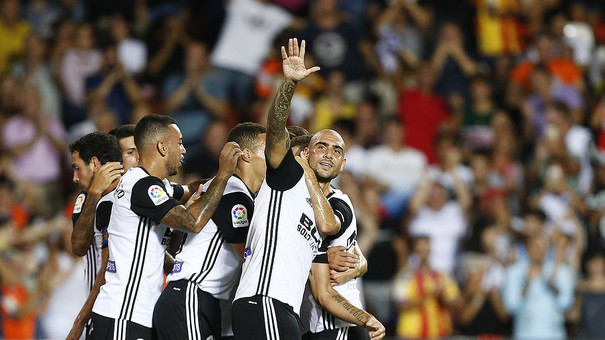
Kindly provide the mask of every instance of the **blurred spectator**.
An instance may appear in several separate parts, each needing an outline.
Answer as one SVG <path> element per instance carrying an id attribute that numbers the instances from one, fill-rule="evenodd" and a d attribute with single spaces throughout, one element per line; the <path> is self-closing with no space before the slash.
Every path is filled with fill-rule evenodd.
<path id="1" fill-rule="evenodd" d="M 399 66 L 401 60 L 412 67 L 416 66 L 423 54 L 423 41 L 420 32 L 414 23 L 417 19 L 413 14 L 418 13 L 409 7 L 417 6 L 413 2 L 405 0 L 397 0 L 391 2 L 378 19 L 376 25 L 378 33 L 378 41 L 375 47 L 376 52 L 381 63 L 383 72 L 387 74 L 394 74 Z"/>
<path id="2" fill-rule="evenodd" d="M 522 38 L 519 31 L 520 25 L 521 5 L 515 0 L 502 0 L 498 1 L 488 0 L 476 0 L 477 12 L 477 39 L 478 49 L 481 54 L 487 57 L 495 57 L 507 54 L 517 54 L 521 52 Z"/>
<path id="3" fill-rule="evenodd" d="M 315 102 L 315 111 L 312 118 L 311 129 L 313 131 L 319 131 L 325 129 L 330 128 L 335 120 L 340 119 L 353 119 L 355 115 L 355 106 L 344 97 L 345 75 L 339 71 L 332 71 L 328 76 L 325 94 L 320 96 Z"/>
<path id="4" fill-rule="evenodd" d="M 473 173 L 471 169 L 462 163 L 462 150 L 453 134 L 449 133 L 442 133 L 438 138 L 436 145 L 436 149 L 438 158 L 438 162 L 429 167 L 429 175 L 432 180 L 441 184 L 449 191 L 454 191 L 454 180 L 450 174 L 454 173 L 467 187 L 471 188 L 473 181 Z"/>
<path id="5" fill-rule="evenodd" d="M 413 242 L 413 250 L 419 261 L 418 265 L 404 270 L 398 274 L 393 284 L 393 294 L 398 312 L 397 335 L 404 338 L 442 338 L 450 336 L 453 330 L 450 313 L 458 310 L 461 302 L 459 289 L 456 283 L 449 275 L 442 273 L 431 266 L 429 259 L 435 245 L 431 245 L 428 237 L 416 236 Z"/>
<path id="6" fill-rule="evenodd" d="M 515 67 L 511 73 L 511 80 L 510 85 L 514 87 L 512 91 L 518 91 L 522 89 L 526 90 L 530 88 L 530 80 L 532 71 L 536 65 L 542 64 L 546 66 L 550 73 L 565 84 L 577 86 L 578 88 L 583 89 L 583 83 L 582 72 L 571 60 L 563 58 L 556 53 L 554 45 L 554 37 L 548 33 L 540 33 L 535 38 L 535 46 L 537 54 L 535 59 L 529 59 L 522 62 Z"/>
<path id="7" fill-rule="evenodd" d="M 221 78 L 224 82 L 224 91 L 229 94 L 229 99 L 236 103 L 240 109 L 252 98 L 254 77 L 259 70 L 266 56 L 273 40 L 281 31 L 292 23 L 292 16 L 281 8 L 269 3 L 265 0 L 233 0 L 228 3 L 227 16 L 217 43 L 212 52 L 211 59 L 212 65 L 217 68 Z M 245 51 L 245 57 L 236 51 Z"/>
<path id="8" fill-rule="evenodd" d="M 182 71 L 170 74 L 165 80 L 163 90 L 167 112 L 177 119 L 183 135 L 183 141 L 186 147 L 190 147 L 198 142 L 209 121 L 214 118 L 226 118 L 228 94 L 223 86 L 224 79 L 215 71 L 209 62 L 205 45 L 197 42 L 191 42 L 187 47 Z"/>
<path id="9" fill-rule="evenodd" d="M 337 0 L 318 0 L 313 3 L 310 14 L 311 20 L 309 24 L 300 34 L 301 38 L 306 40 L 308 52 L 312 53 L 317 65 L 321 67 L 320 74 L 326 78 L 334 70 L 340 71 L 345 75 L 345 79 L 348 83 L 363 80 L 367 75 L 367 66 L 379 66 L 371 46 L 367 46 L 367 44 L 354 24 L 347 20 L 344 13 L 340 12 Z"/>
<path id="10" fill-rule="evenodd" d="M 46 61 L 47 55 L 47 46 L 41 38 L 31 33 L 27 40 L 26 47 L 26 57 L 20 62 L 13 64 L 12 69 L 12 74 L 22 81 L 25 86 L 33 86 L 37 88 L 40 95 L 42 111 L 47 115 L 60 119 L 61 117 L 61 99 L 60 94 L 48 64 Z"/>
<path id="11" fill-rule="evenodd" d="M 47 217 L 53 215 L 58 209 L 57 204 L 61 204 L 59 197 L 58 185 L 57 181 L 61 173 L 61 157 L 66 149 L 66 133 L 60 122 L 56 118 L 44 116 L 40 110 L 40 99 L 36 88 L 26 88 L 24 95 L 23 112 L 10 118 L 4 125 L 2 131 L 2 143 L 11 156 L 11 167 L 18 179 L 26 187 L 33 189 L 40 212 Z"/>
<path id="12" fill-rule="evenodd" d="M 70 128 L 68 141 L 71 143 L 88 134 L 97 131 L 106 133 L 119 125 L 119 119 L 115 112 L 103 105 L 96 105 L 97 107 L 92 106 L 87 114 L 88 118 L 86 120 L 74 125 Z"/>
<path id="13" fill-rule="evenodd" d="M 86 95 L 85 90 L 85 82 L 87 77 L 91 76 L 100 70 L 103 62 L 103 57 L 101 52 L 95 48 L 95 40 L 93 28 L 90 24 L 81 24 L 76 30 L 75 35 L 74 44 L 62 57 L 60 74 L 63 87 L 66 96 L 63 119 L 66 128 L 85 119 L 86 115 L 85 104 Z"/>
<path id="14" fill-rule="evenodd" d="M 175 15 L 173 16 L 167 16 L 156 21 L 149 31 L 147 42 L 149 49 L 149 61 L 147 65 L 147 73 L 152 79 L 156 83 L 164 79 L 167 75 L 181 70 L 185 47 L 190 40 L 188 34 L 184 31 L 185 17 Z"/>
<path id="15" fill-rule="evenodd" d="M 3 41 L 0 45 L 0 74 L 4 74 L 12 62 L 25 55 L 26 39 L 31 30 L 31 27 L 25 20 L 21 19 L 20 14 L 21 9 L 19 0 L 3 0 L 0 4 L 0 41 Z"/>
<path id="16" fill-rule="evenodd" d="M 491 126 L 492 119 L 499 110 L 492 98 L 492 87 L 488 78 L 483 76 L 476 76 L 471 81 L 470 91 L 471 101 L 464 106 L 463 116 L 458 118 L 461 120 L 461 133 L 464 139 L 464 145 L 471 150 L 484 149 L 488 148 L 494 143 L 494 131 Z"/>
<path id="17" fill-rule="evenodd" d="M 383 124 L 383 130 L 385 144 L 374 147 L 367 152 L 366 175 L 372 182 L 377 184 L 383 193 L 381 200 L 390 217 L 396 218 L 401 216 L 406 207 L 408 202 L 427 167 L 426 158 L 422 153 L 402 143 L 407 129 L 403 126 L 396 117 L 390 117 Z"/>
<path id="18" fill-rule="evenodd" d="M 185 168 L 188 174 L 194 175 L 198 178 L 210 178 L 214 176 L 218 170 L 218 158 L 223 147 L 226 142 L 229 130 L 225 123 L 220 120 L 215 120 L 209 122 L 201 141 L 203 148 L 191 152 L 189 159 L 185 164 Z"/>
<path id="19" fill-rule="evenodd" d="M 464 306 L 460 313 L 459 320 L 463 334 L 474 336 L 487 336 L 488 334 L 509 335 L 510 331 L 509 318 L 502 301 L 501 290 L 504 280 L 505 267 L 499 262 L 497 239 L 498 227 L 489 227 L 484 229 L 481 236 L 482 254 L 467 253 L 462 263 L 465 272 L 466 282 L 462 295 L 464 302 Z"/>
<path id="20" fill-rule="evenodd" d="M 543 237 L 535 237 L 527 240 L 527 249 L 529 256 L 529 261 L 519 261 L 507 269 L 506 277 L 503 290 L 503 298 L 506 308 L 514 318 L 513 337 L 521 339 L 536 339 L 540 338 L 557 339 L 566 339 L 566 331 L 564 325 L 565 320 L 564 313 L 573 304 L 573 287 L 574 281 L 573 274 L 565 264 L 555 266 L 552 261 L 545 261 L 548 243 Z"/>
<path id="21" fill-rule="evenodd" d="M 334 122 L 332 128 L 338 132 L 339 132 L 345 142 L 346 166 L 345 170 L 353 175 L 355 180 L 363 179 L 367 163 L 367 158 L 368 152 L 363 146 L 358 143 L 356 135 L 356 125 L 353 120 L 341 119 Z"/>
<path id="22" fill-rule="evenodd" d="M 587 270 L 587 277 L 579 281 L 576 287 L 577 296 L 576 297 L 576 302 L 574 306 L 575 318 L 579 323 L 578 336 L 584 338 L 589 338 L 602 336 L 605 332 L 605 325 L 602 320 L 605 315 L 605 255 L 601 252 L 594 252 L 588 257 L 586 266 Z"/>
<path id="23" fill-rule="evenodd" d="M 138 84 L 132 77 L 131 73 L 127 72 L 123 63 L 119 60 L 118 51 L 118 46 L 112 43 L 106 46 L 103 51 L 103 63 L 99 72 L 87 77 L 85 81 L 86 95 L 86 99 L 89 105 L 97 102 L 106 103 L 108 107 L 117 113 L 119 122 L 123 124 L 129 123 L 133 104 L 141 99 L 141 95 Z"/>
<path id="24" fill-rule="evenodd" d="M 474 76 L 477 72 L 477 67 L 474 61 L 465 49 L 464 39 L 459 27 L 453 23 L 446 23 L 441 26 L 439 37 L 435 50 L 431 58 L 431 65 L 435 74 L 436 80 L 434 87 L 434 91 L 450 101 L 452 96 L 461 96 L 467 104 L 470 100 L 468 78 Z"/>
<path id="25" fill-rule="evenodd" d="M 123 66 L 125 72 L 129 74 L 137 74 L 142 72 L 146 68 L 147 58 L 147 46 L 141 41 L 131 36 L 129 24 L 121 14 L 117 14 L 112 17 L 111 22 L 110 31 L 112 39 L 117 43 L 117 57 L 119 61 Z"/>
<path id="26" fill-rule="evenodd" d="M 57 22 L 54 28 L 54 34 L 49 44 L 50 58 L 49 62 L 51 70 L 61 88 L 62 95 L 65 90 L 63 86 L 60 74 L 64 55 L 73 47 L 76 25 L 74 21 L 70 19 L 62 19 Z"/>
<path id="27" fill-rule="evenodd" d="M 415 75 L 416 85 L 414 88 L 405 88 L 401 89 L 398 108 L 398 114 L 402 123 L 406 126 L 407 132 L 405 135 L 405 144 L 410 146 L 423 152 L 427 158 L 429 163 L 433 164 L 436 160 L 434 148 L 440 128 L 448 122 L 450 115 L 446 103 L 442 97 L 433 91 L 435 75 L 431 65 L 427 63 L 423 63 L 418 68 Z"/>
<path id="28" fill-rule="evenodd" d="M 468 188 L 454 172 L 450 172 L 453 183 L 455 198 L 450 199 L 447 191 L 443 185 L 433 181 L 426 175 L 421 183 L 420 183 L 409 204 L 409 222 L 408 231 L 411 236 L 425 235 L 430 239 L 432 252 L 429 260 L 431 268 L 441 272 L 450 274 L 454 272 L 461 239 L 467 233 L 468 215 L 472 200 Z"/>
<path id="29" fill-rule="evenodd" d="M 52 37 L 53 33 L 53 25 L 58 20 L 61 15 L 61 9 L 54 3 L 48 0 L 31 0 L 25 7 L 23 16 L 32 27 L 34 33 L 44 39 L 48 39 Z"/>

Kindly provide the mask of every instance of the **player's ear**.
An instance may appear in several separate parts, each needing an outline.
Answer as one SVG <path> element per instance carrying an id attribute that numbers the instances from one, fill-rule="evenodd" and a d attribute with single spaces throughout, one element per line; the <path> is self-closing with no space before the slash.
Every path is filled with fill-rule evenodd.
<path id="1" fill-rule="evenodd" d="M 167 153 L 165 144 L 161 141 L 159 141 L 158 143 L 157 141 L 156 147 L 158 151 L 162 156 L 166 156 Z"/>
<path id="2" fill-rule="evenodd" d="M 344 169 L 346 163 L 346 159 L 343 159 L 343 161 L 340 167 L 339 173 L 340 171 L 341 173 Z"/>
<path id="3" fill-rule="evenodd" d="M 241 159 L 248 163 L 251 161 L 252 156 L 252 152 L 249 148 L 245 148 L 242 150 L 242 154 Z"/>
<path id="4" fill-rule="evenodd" d="M 96 172 L 101 166 L 101 164 L 99 160 L 96 156 L 92 156 L 91 158 L 90 165 L 91 163 L 93 167 L 93 171 Z"/>
<path id="5" fill-rule="evenodd" d="M 305 156 L 303 157 L 308 158 L 309 152 L 309 147 L 307 147 L 309 146 L 305 147 L 303 151 L 301 152 L 301 156 Z"/>

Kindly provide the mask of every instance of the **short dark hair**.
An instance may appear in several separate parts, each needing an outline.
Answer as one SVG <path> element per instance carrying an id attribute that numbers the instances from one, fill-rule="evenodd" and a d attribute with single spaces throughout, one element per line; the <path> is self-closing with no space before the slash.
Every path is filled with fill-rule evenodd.
<path id="1" fill-rule="evenodd" d="M 109 134 L 115 137 L 119 141 L 124 138 L 130 137 L 135 135 L 135 129 L 136 125 L 134 124 L 126 124 L 117 127 L 108 132 L 110 133 Z"/>
<path id="2" fill-rule="evenodd" d="M 291 139 L 301 136 L 309 134 L 308 130 L 300 126 L 287 126 L 286 128 L 289 134 L 290 138 Z"/>
<path id="3" fill-rule="evenodd" d="M 144 149 L 144 144 L 161 134 L 165 133 L 171 124 L 177 124 L 177 120 L 172 117 L 167 115 L 150 114 L 142 118 L 137 124 L 135 128 L 134 141 L 137 148 L 141 153 Z"/>
<path id="4" fill-rule="evenodd" d="M 79 156 L 86 164 L 90 164 L 92 157 L 97 157 L 101 164 L 104 164 L 108 162 L 122 162 L 122 154 L 120 146 L 117 140 L 114 136 L 100 132 L 91 132 L 69 145 L 71 153 L 78 152 Z"/>
<path id="5" fill-rule="evenodd" d="M 313 136 L 314 135 L 308 134 L 306 135 L 298 136 L 293 138 L 291 141 L 291 146 L 292 148 L 296 147 L 301 146 L 307 147 L 309 144 Z"/>
<path id="6" fill-rule="evenodd" d="M 529 216 L 533 216 L 537 218 L 542 222 L 544 222 L 547 220 L 547 216 L 546 215 L 541 209 L 536 208 L 532 208 L 524 211 L 522 215 L 524 217 Z"/>
<path id="7" fill-rule="evenodd" d="M 567 121 L 571 121 L 571 114 L 570 110 L 568 106 L 565 102 L 557 100 L 555 100 L 547 103 L 547 107 L 554 109 L 554 110 L 562 115 Z"/>
<path id="8" fill-rule="evenodd" d="M 256 123 L 249 122 L 245 122 L 237 125 L 230 130 L 227 140 L 227 142 L 235 142 L 239 145 L 241 149 L 247 148 L 251 149 L 255 147 L 258 143 L 257 136 L 260 134 L 266 133 L 266 129 L 263 125 Z"/>

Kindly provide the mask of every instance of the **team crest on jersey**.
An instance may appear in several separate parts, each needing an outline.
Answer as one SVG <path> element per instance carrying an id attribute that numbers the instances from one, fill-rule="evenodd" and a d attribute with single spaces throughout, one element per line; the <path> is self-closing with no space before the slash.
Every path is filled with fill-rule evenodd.
<path id="1" fill-rule="evenodd" d="M 237 204 L 233 206 L 232 211 L 232 223 L 234 228 L 244 227 L 248 227 L 249 226 L 248 215 L 246 207 L 240 204 Z"/>
<path id="2" fill-rule="evenodd" d="M 166 193 L 164 189 L 157 185 L 152 185 L 148 190 L 149 197 L 156 206 L 161 204 L 167 201 L 169 198 L 168 194 Z"/>
<path id="3" fill-rule="evenodd" d="M 73 214 L 77 214 L 81 213 L 82 209 L 85 199 L 85 194 L 83 193 L 81 193 L 76 199 L 73 211 Z"/>

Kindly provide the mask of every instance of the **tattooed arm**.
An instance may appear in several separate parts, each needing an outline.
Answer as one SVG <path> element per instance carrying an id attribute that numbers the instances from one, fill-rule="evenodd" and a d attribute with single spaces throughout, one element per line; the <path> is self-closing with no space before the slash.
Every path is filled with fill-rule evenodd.
<path id="1" fill-rule="evenodd" d="M 172 208 L 162 219 L 162 223 L 173 228 L 187 232 L 199 233 L 213 215 L 221 199 L 228 180 L 234 172 L 238 161 L 242 152 L 237 143 L 229 142 L 225 146 L 221 152 L 219 163 L 219 170 L 217 175 L 205 193 L 191 205 L 187 208 L 182 205 L 178 205 Z"/>
<path id="2" fill-rule="evenodd" d="M 385 334 L 385 328 L 375 317 L 361 309 L 356 307 L 338 293 L 330 284 L 329 264 L 325 263 L 319 263 L 313 262 L 309 278 L 313 295 L 316 301 L 325 309 L 338 318 L 365 328 L 367 329 L 370 335 L 371 339 L 382 339 Z"/>
<path id="3" fill-rule="evenodd" d="M 289 39 L 288 50 L 288 54 L 282 45 L 281 49 L 283 69 L 285 79 L 277 92 L 270 109 L 267 124 L 267 132 L 265 153 L 268 162 L 273 168 L 277 168 L 290 148 L 290 141 L 288 133 L 286 129 L 286 124 L 289 114 L 291 101 L 297 82 L 305 78 L 312 73 L 318 71 L 320 67 L 313 67 L 307 70 L 304 64 L 305 46 L 305 41 L 303 40 L 299 49 L 297 38 Z"/>
<path id="4" fill-rule="evenodd" d="M 72 232 L 71 239 L 72 251 L 75 256 L 85 256 L 89 248 L 93 241 L 94 229 L 94 222 L 96 207 L 104 192 L 113 182 L 119 178 L 123 172 L 123 166 L 118 162 L 108 162 L 102 166 L 95 172 L 84 203 L 81 214 L 78 218 Z"/>

